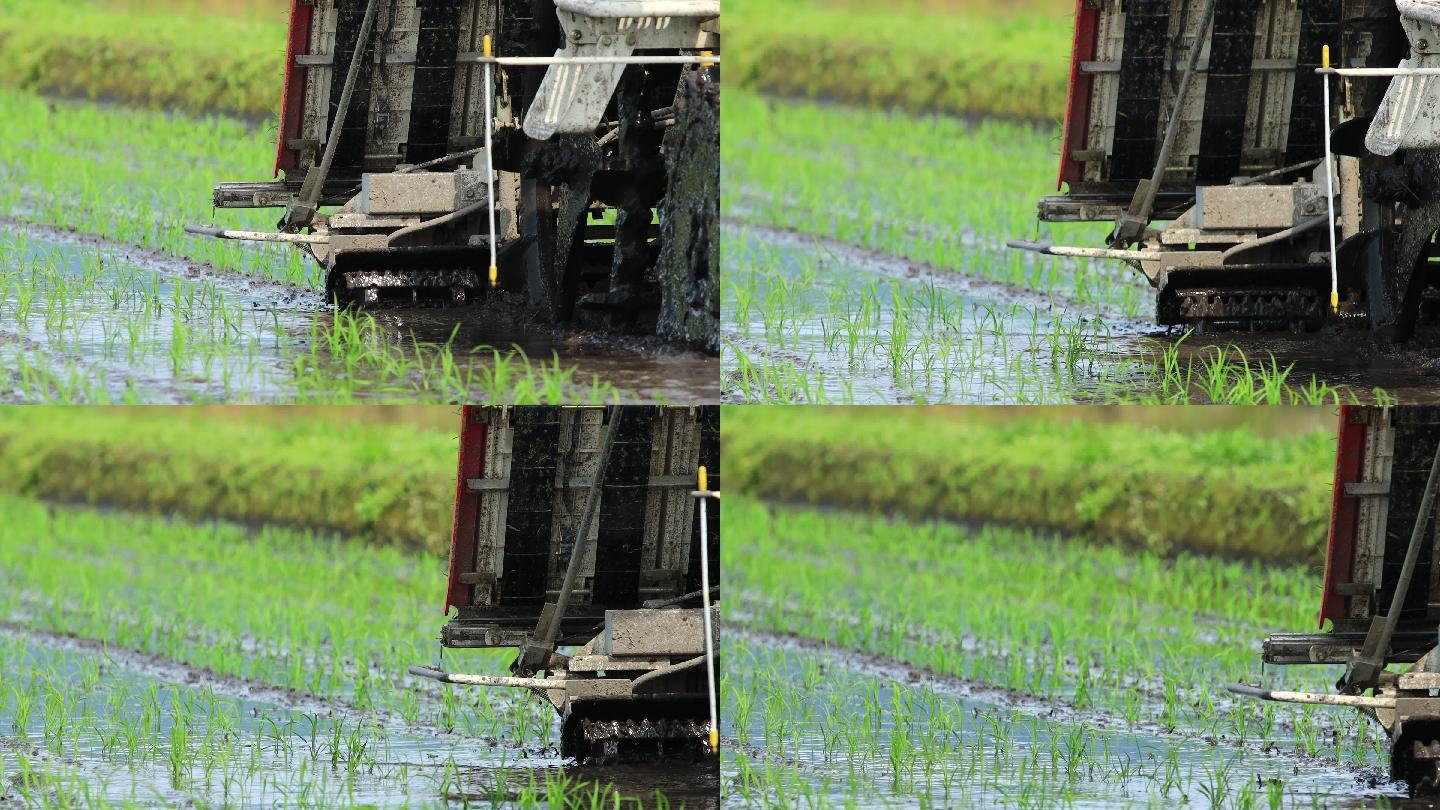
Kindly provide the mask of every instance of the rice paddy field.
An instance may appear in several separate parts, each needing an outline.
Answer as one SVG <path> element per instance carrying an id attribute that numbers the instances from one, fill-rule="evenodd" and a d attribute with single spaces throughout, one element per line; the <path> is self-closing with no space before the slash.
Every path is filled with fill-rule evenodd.
<path id="1" fill-rule="evenodd" d="M 727 10 L 735 63 L 725 111 L 722 159 L 724 256 L 722 390 L 725 401 L 828 403 L 1022 403 L 1117 402 L 1273 404 L 1433 399 L 1433 362 L 1423 354 L 1376 351 L 1357 360 L 1355 336 L 1318 340 L 1312 335 L 1204 336 L 1154 327 L 1154 295 L 1142 276 L 1119 263 L 1045 256 L 1006 249 L 1008 238 L 1099 245 L 1109 225 L 1037 223 L 1034 203 L 1055 188 L 1072 4 L 821 3 L 795 0 L 780 4 L 740 2 Z"/>
<path id="2" fill-rule="evenodd" d="M 561 760 L 555 712 L 521 691 L 455 688 L 405 675 L 409 665 L 436 663 L 446 576 L 444 554 L 421 546 L 327 529 L 323 511 L 344 499 L 322 482 L 310 486 L 313 513 L 269 521 L 187 517 L 137 504 L 71 503 L 31 494 L 0 493 L 0 767 L 0 805 L 7 807 L 344 807 L 669 808 L 714 806 L 715 783 L 704 771 L 639 767 L 580 768 Z M 293 446 L 310 427 L 316 447 L 346 436 L 355 447 L 336 461 L 347 465 L 387 444 L 387 426 L 364 415 L 309 415 L 290 421 L 285 429 L 239 415 L 257 445 Z M 446 651 L 442 661 L 452 669 L 507 675 L 513 651 Z M 410 428 L 454 465 L 454 433 L 411 423 Z M 259 489 L 264 479 L 229 482 L 231 493 Z M 51 423 L 62 423 L 73 410 L 51 411 Z M 221 423 L 223 416 L 176 417 Z M 18 411 L 0 408 L 0 424 Z"/>
<path id="3" fill-rule="evenodd" d="M 831 490 L 814 503 L 774 490 L 766 479 L 736 468 L 754 458 L 726 443 L 731 487 L 724 569 L 733 589 L 725 634 L 723 797 L 726 807 L 1359 807 L 1402 803 L 1406 786 L 1387 780 L 1388 738 L 1355 712 L 1244 701 L 1223 690 L 1236 681 L 1327 691 L 1339 673 L 1328 667 L 1260 668 L 1259 642 L 1267 633 L 1314 628 L 1320 573 L 1315 561 L 1263 562 L 1247 554 L 1220 555 L 1173 546 L 1156 548 L 1095 528 L 1069 532 L 1043 527 L 1046 504 L 1037 498 L 1031 521 L 964 519 L 944 507 L 963 503 L 963 485 L 933 499 L 926 511 L 903 511 Z M 1062 457 L 1081 451 L 1055 440 L 1056 424 L 1084 418 L 1033 411 L 971 416 L 975 409 L 902 417 L 893 409 L 864 409 L 891 413 L 894 451 L 920 470 L 926 459 L 912 443 L 942 444 L 951 421 L 965 422 L 977 442 L 988 430 L 1013 443 L 1027 433 Z M 1286 442 L 1308 446 L 1327 412 L 1286 431 L 1251 433 L 1259 451 L 1236 474 L 1268 464 L 1297 480 L 1325 474 L 1334 458 L 1278 450 Z M 1133 413 L 1108 426 L 1115 435 L 1127 430 L 1137 443 L 1125 457 L 1140 463 L 1156 442 L 1221 444 L 1244 427 L 1214 427 L 1174 417 L 1167 429 Z M 726 430 L 749 433 L 774 416 L 783 427 L 831 431 L 833 448 L 846 444 L 837 409 L 727 408 Z M 836 460 L 812 443 L 811 465 L 863 489 Z M 1208 485 L 1195 482 L 1196 503 L 1176 507 L 1204 511 Z M 1226 517 L 1249 517 L 1246 509 L 1225 507 Z"/>
<path id="4" fill-rule="evenodd" d="M 8 0 L 0 25 L 0 182 L 0 401 L 86 403 L 226 402 L 691 401 L 713 399 L 719 367 L 715 357 L 541 324 L 505 296 L 462 310 L 398 310 L 372 314 L 336 311 L 325 299 L 319 266 L 286 246 L 211 240 L 182 233 L 187 223 L 273 231 L 274 211 L 213 211 L 210 188 L 220 181 L 265 179 L 274 161 L 274 113 L 280 97 L 286 16 L 283 4 L 241 4 L 224 11 L 193 3 L 49 4 Z"/>

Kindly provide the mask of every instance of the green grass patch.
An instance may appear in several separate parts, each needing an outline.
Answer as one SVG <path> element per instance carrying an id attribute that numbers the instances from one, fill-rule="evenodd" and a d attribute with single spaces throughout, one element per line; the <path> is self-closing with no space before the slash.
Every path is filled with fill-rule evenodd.
<path id="1" fill-rule="evenodd" d="M 213 411 L 200 416 L 185 408 L 99 408 L 17 407 L 0 409 L 0 490 L 37 497 L 204 518 L 222 518 L 252 523 L 275 523 L 335 531 L 383 545 L 411 546 L 442 557 L 448 547 L 457 445 L 454 432 L 400 425 L 298 418 L 280 425 L 227 419 Z"/>
<path id="2" fill-rule="evenodd" d="M 1073 20 L 1070 13 L 1026 8 L 1008 13 L 939 13 L 916 6 L 842 7 L 810 0 L 774 3 L 761 0 L 727 0 L 725 11 L 727 77 L 741 86 L 772 94 L 836 100 L 849 103 L 964 115 L 980 115 L 1059 120 L 1065 103 Z"/>
<path id="3" fill-rule="evenodd" d="M 109 8 L 86 2 L 48 3 L 35 0 L 5 0 L 0 3 L 0 86 L 173 110 L 225 112 L 252 118 L 273 117 L 278 110 L 282 92 L 288 13 L 245 19 L 231 15 L 195 13 L 195 8 Z"/>
<path id="4" fill-rule="evenodd" d="M 816 503 L 923 519 L 1002 522 L 1050 528 L 1169 553 L 1183 550 L 1284 561 L 1318 561 L 1325 537 L 1334 454 L 1333 435 L 1322 429 L 1301 437 L 1263 438 L 1239 429 L 1190 433 L 1122 424 L 1068 423 L 1020 417 L 1008 424 L 974 423 L 909 409 L 732 407 L 725 409 L 722 425 L 727 480 L 732 489 L 773 500 Z"/>

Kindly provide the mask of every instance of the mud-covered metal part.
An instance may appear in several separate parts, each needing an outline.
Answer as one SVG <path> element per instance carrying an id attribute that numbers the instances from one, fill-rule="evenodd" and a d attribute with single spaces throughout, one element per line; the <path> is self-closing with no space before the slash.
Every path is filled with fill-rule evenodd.
<path id="1" fill-rule="evenodd" d="M 1174 290 L 1179 306 L 1179 321 L 1187 323 L 1198 323 L 1239 328 L 1281 328 L 1296 324 L 1309 326 L 1318 324 L 1325 317 L 1325 307 L 1322 293 L 1315 289 L 1182 288 Z"/>
<path id="2" fill-rule="evenodd" d="M 1404 781 L 1411 786 L 1412 794 L 1419 796 L 1434 796 L 1440 793 L 1440 723 L 1426 723 L 1408 731 L 1398 739 L 1392 748 L 1391 775 L 1393 779 Z"/>
<path id="3" fill-rule="evenodd" d="M 696 71 L 683 78 L 677 104 L 676 124 L 665 135 L 668 189 L 659 213 L 661 247 L 655 264 L 661 291 L 658 331 L 665 338 L 718 350 L 721 276 L 719 242 L 719 141 L 719 87 L 706 71 Z"/>
<path id="4" fill-rule="evenodd" d="M 709 720 L 692 717 L 651 717 L 590 719 L 576 715 L 566 720 L 562 732 L 562 755 L 592 764 L 603 765 L 665 761 L 698 762 L 707 756 L 705 739 Z"/>

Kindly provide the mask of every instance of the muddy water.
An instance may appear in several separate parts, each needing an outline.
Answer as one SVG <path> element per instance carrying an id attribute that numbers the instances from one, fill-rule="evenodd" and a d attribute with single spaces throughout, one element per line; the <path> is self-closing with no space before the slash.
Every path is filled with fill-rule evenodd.
<path id="1" fill-rule="evenodd" d="M 1313 377 L 1334 387 L 1346 387 L 1362 397 L 1379 388 L 1400 402 L 1422 404 L 1440 403 L 1440 324 L 1430 322 L 1421 325 L 1414 340 L 1404 345 L 1391 345 L 1375 339 L 1363 324 L 1348 324 L 1310 333 L 1217 333 L 1191 336 L 1180 342 L 1180 356 L 1199 360 L 1212 353 L 1211 345 L 1234 346 L 1242 350 L 1253 360 L 1263 360 L 1268 364 L 1272 355 L 1281 368 L 1293 366 L 1289 380 L 1303 386 Z M 1178 341 L 1174 334 L 1156 331 L 1152 335 L 1159 344 L 1170 344 Z"/>
<path id="2" fill-rule="evenodd" d="M 312 288 L 246 276 L 152 251 L 8 221 L 0 247 L 0 384 L 0 400 L 23 401 L 55 396 L 56 387 L 73 392 L 69 398 L 170 402 L 200 400 L 280 401 L 327 396 L 332 387 L 358 397 L 396 395 L 395 384 L 380 389 L 321 357 L 325 374 L 336 375 L 339 385 L 296 380 L 296 358 L 310 353 L 313 330 L 330 326 L 335 314 Z M 715 400 L 719 359 L 638 340 L 574 331 L 536 322 L 516 306 L 493 304 L 459 310 L 394 311 L 376 314 L 383 338 L 409 356 L 416 356 L 416 343 L 447 344 L 461 367 L 489 368 L 494 350 L 522 349 L 533 362 L 575 368 L 575 384 L 587 390 L 592 376 L 636 400 L 684 403 Z M 421 349 L 418 355 L 433 363 L 434 352 Z"/>
<path id="3" fill-rule="evenodd" d="M 611 383 L 635 400 L 672 402 L 679 404 L 716 401 L 720 359 L 696 351 L 664 345 L 651 339 L 629 338 L 561 328 L 538 322 L 515 298 L 494 305 L 470 307 L 457 331 L 456 310 L 439 309 L 395 310 L 373 313 L 379 323 L 399 339 L 412 335 L 419 341 L 436 344 L 450 343 L 457 356 L 489 357 L 492 347 L 519 348 L 536 363 L 552 363 L 557 354 L 562 367 L 575 367 L 577 380 L 589 380 L 592 376 Z"/>
<path id="4" fill-rule="evenodd" d="M 787 232 L 731 224 L 726 227 L 727 290 L 723 308 L 725 397 L 736 402 L 747 398 L 739 380 L 747 363 L 793 368 L 816 390 L 812 399 L 861 402 L 1067 402 L 1092 395 L 1102 387 L 1124 386 L 1133 376 L 1133 358 L 1141 354 L 1146 326 L 1105 303 L 1081 303 L 1064 290 L 1041 294 L 1019 286 L 938 270 L 907 260 Z"/>
<path id="5" fill-rule="evenodd" d="M 444 732 L 313 698 L 235 684 L 197 672 L 177 681 L 172 666 L 146 667 L 124 653 L 97 652 L 45 637 L 10 634 L 0 639 L 0 655 L 11 678 L 0 705 L 0 761 L 12 792 L 73 796 L 142 806 L 222 803 L 235 807 L 310 806 L 445 806 L 458 800 L 500 807 L 526 803 L 561 784 L 572 795 L 608 788 L 654 807 L 657 789 L 671 807 L 713 807 L 718 790 L 716 771 L 684 767 L 589 768 L 569 766 L 550 748 Z"/>
<path id="6" fill-rule="evenodd" d="M 898 665 L 888 672 L 871 661 L 839 651 L 789 644 L 782 639 L 729 629 L 729 659 L 745 656 L 751 680 L 736 686 L 750 695 L 742 700 L 728 690 L 725 735 L 729 747 L 724 765 L 725 806 L 762 805 L 764 794 L 817 795 L 833 803 L 862 807 L 923 806 L 1067 805 L 1080 807 L 1212 805 L 1254 802 L 1253 806 L 1360 806 L 1404 796 L 1404 786 L 1389 782 L 1373 760 L 1352 764 L 1288 753 L 1285 739 L 1240 745 L 1194 733 L 1128 727 L 1121 718 L 1070 710 L 1065 706 L 916 674 Z M 909 754 L 896 757 L 897 746 Z"/>

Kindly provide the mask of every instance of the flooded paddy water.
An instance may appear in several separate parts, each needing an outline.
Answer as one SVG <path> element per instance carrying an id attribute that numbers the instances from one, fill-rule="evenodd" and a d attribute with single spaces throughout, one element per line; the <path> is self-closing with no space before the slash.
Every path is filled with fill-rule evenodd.
<path id="1" fill-rule="evenodd" d="M 0 396 L 7 400 L 79 402 L 296 401 L 663 401 L 681 403 L 713 401 L 718 390 L 719 358 L 647 338 L 594 332 L 540 321 L 512 296 L 457 310 L 337 312 L 323 299 L 323 270 L 289 246 L 218 241 L 183 233 L 188 223 L 266 231 L 274 230 L 274 211 L 212 209 L 211 187 L 222 180 L 263 175 L 274 163 L 274 133 L 264 125 L 218 116 L 191 116 L 48 98 L 0 89 L 0 141 L 14 146 L 0 157 L 0 380 Z"/>
<path id="2" fill-rule="evenodd" d="M 0 753 L 13 776 L 7 790 L 26 803 L 56 801 L 90 805 L 138 803 L 219 805 L 235 807 L 311 806 L 448 806 L 453 802 L 499 807 L 537 805 L 552 793 L 614 795 L 654 803 L 657 789 L 675 806 L 704 807 L 714 805 L 714 772 L 680 767 L 591 768 L 568 765 L 552 747 L 407 723 L 381 712 L 359 710 L 345 704 L 214 675 L 210 672 L 58 637 L 11 631 L 0 634 L 0 656 L 7 671 L 21 673 L 0 696 Z M 539 707 L 521 704 L 525 696 L 501 692 L 492 699 L 524 714 Z"/>
<path id="3" fill-rule="evenodd" d="M 12 221 L 0 242 L 0 378 L 9 378 L 0 399 L 19 402 L 48 400 L 161 402 L 398 399 L 429 393 L 453 400 L 470 392 L 501 397 L 519 390 L 533 395 L 699 402 L 714 394 L 718 359 L 635 339 L 574 331 L 537 321 L 515 302 L 498 301 L 460 309 L 395 310 L 361 315 L 335 311 L 314 288 L 230 271 L 157 251 Z M 256 261 L 285 259 L 272 249 L 256 248 Z"/>
<path id="4" fill-rule="evenodd" d="M 744 661 L 726 694 L 735 703 L 724 735 L 728 744 L 722 775 L 726 807 L 762 806 L 777 800 L 794 806 L 905 807 L 987 806 L 1074 807 L 1157 806 L 1312 807 L 1393 805 L 1405 797 L 1405 785 L 1391 782 L 1373 753 L 1341 762 L 1327 752 L 1311 756 L 1293 751 L 1295 740 L 1281 733 L 1241 740 L 1129 721 L 1122 717 L 924 671 L 908 665 L 804 640 L 734 627 L 727 628 L 727 659 Z"/>
<path id="5" fill-rule="evenodd" d="M 1404 347 L 1379 344 L 1362 324 L 1332 327 L 1317 333 L 1194 333 L 1154 325 L 1154 293 L 1139 273 L 1118 262 L 1076 260 L 1007 250 L 1004 242 L 1016 238 L 1080 245 L 1102 245 L 1107 223 L 1038 223 L 1035 201 L 1055 188 L 1055 133 L 1049 125 L 880 111 L 741 93 L 732 93 L 727 114 L 744 136 L 727 140 L 722 156 L 725 194 L 722 395 L 728 401 L 903 403 L 1231 402 L 1440 401 L 1440 331 L 1432 323 Z"/>
<path id="6" fill-rule="evenodd" d="M 61 506 L 0 494 L 0 711 L 0 806 L 103 806 L 627 808 L 715 808 L 718 789 L 716 764 L 671 763 L 622 767 L 581 767 L 561 756 L 557 712 L 527 691 L 446 685 L 408 674 L 410 665 L 436 663 L 441 612 L 434 600 L 445 586 L 444 559 L 367 542 L 335 542 L 306 531 L 211 521 L 192 521 L 89 507 Z M 513 650 L 446 650 L 440 663 L 445 669 L 492 674 L 508 672 Z"/>

